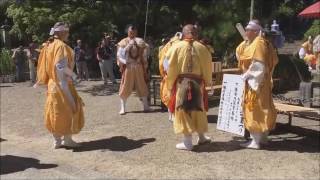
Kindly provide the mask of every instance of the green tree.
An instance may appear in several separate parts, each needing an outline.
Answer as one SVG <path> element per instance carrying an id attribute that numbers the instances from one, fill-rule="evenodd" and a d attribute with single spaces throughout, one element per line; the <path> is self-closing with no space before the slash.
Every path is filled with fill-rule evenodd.
<path id="1" fill-rule="evenodd" d="M 143 37 L 144 31 L 147 0 L 68 0 L 20 0 L 18 4 L 16 0 L 8 0 L 5 4 L 0 6 L 0 19 L 9 18 L 12 22 L 11 34 L 20 39 L 27 41 L 33 40 L 39 42 L 44 41 L 48 36 L 49 31 L 55 22 L 60 21 L 65 21 L 71 25 L 70 33 L 71 35 L 70 40 L 73 44 L 78 37 L 93 47 L 102 37 L 102 32 L 113 32 L 118 39 L 125 36 L 125 28 L 127 24 L 132 23 L 137 24 L 139 31 L 139 36 Z M 233 53 L 236 46 L 243 40 L 235 28 L 235 24 L 239 22 L 245 25 L 249 19 L 251 0 L 200 0 L 170 1 L 150 0 L 148 17 L 147 32 L 147 36 L 151 36 L 155 41 L 156 47 L 160 45 L 160 39 L 164 37 L 172 37 L 177 31 L 181 31 L 181 26 L 187 23 L 198 23 L 201 27 L 201 35 L 210 39 L 216 51 L 216 56 L 222 57 Z M 289 35 L 294 34 L 298 36 L 303 35 L 311 23 L 297 18 L 297 14 L 316 0 L 255 0 L 254 17 L 262 21 L 262 25 L 271 24 L 273 19 L 277 20 L 285 35 Z M 6 10 L 6 14 L 4 18 L 4 14 L 4 10 Z"/>
<path id="2" fill-rule="evenodd" d="M 304 35 L 304 36 L 306 39 L 310 36 L 315 37 L 320 34 L 320 20 L 314 20 L 312 25 Z"/>
<path id="3" fill-rule="evenodd" d="M 199 22 L 202 27 L 202 36 L 208 37 L 213 43 L 214 47 L 217 52 L 223 52 L 223 50 L 230 51 L 234 49 L 235 45 L 241 41 L 241 37 L 238 33 L 234 25 L 239 22 L 242 24 L 248 22 L 250 2 L 249 0 L 241 1 L 233 0 L 227 1 L 218 1 L 218 0 L 211 3 L 197 4 L 193 5 L 193 10 L 197 16 L 197 19 L 199 19 Z M 239 11 L 240 8 L 243 11 Z"/>

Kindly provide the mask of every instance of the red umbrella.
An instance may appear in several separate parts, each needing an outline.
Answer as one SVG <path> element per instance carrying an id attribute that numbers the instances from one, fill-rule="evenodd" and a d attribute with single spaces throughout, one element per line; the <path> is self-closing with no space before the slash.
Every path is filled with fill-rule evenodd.
<path id="1" fill-rule="evenodd" d="M 304 17 L 307 18 L 320 18 L 320 1 L 319 1 L 315 3 L 305 9 L 301 12 L 300 12 L 298 16 Z"/>

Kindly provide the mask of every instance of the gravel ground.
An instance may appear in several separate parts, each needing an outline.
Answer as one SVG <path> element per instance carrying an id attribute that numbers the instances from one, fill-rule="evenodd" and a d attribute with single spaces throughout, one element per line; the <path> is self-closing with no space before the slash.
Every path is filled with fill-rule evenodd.
<path id="1" fill-rule="evenodd" d="M 172 125 L 167 119 L 167 113 L 162 111 L 158 106 L 153 106 L 153 112 L 147 113 L 141 113 L 142 106 L 137 97 L 129 97 L 127 109 L 130 112 L 123 116 L 118 115 L 119 107 L 119 99 L 117 95 L 116 88 L 104 87 L 101 81 L 90 81 L 81 83 L 77 88 L 86 105 L 85 110 L 86 125 L 80 134 L 74 136 L 75 140 L 82 143 L 82 147 L 78 149 L 60 149 L 54 150 L 52 147 L 53 139 L 44 126 L 43 109 L 45 98 L 45 90 L 40 88 L 36 89 L 28 87 L 29 83 L 15 83 L 1 84 L 0 88 L 1 96 L 1 174 L 0 179 L 122 179 L 273 179 L 313 179 L 318 180 L 320 176 L 320 155 L 319 136 L 320 126 L 319 121 L 295 118 L 291 127 L 286 126 L 287 116 L 278 115 L 276 128 L 270 135 L 271 142 L 261 150 L 242 149 L 238 145 L 245 140 L 235 135 L 216 130 L 216 126 L 218 107 L 212 104 L 208 112 L 209 124 L 209 130 L 208 135 L 214 140 L 211 144 L 195 147 L 194 151 L 190 152 L 176 150 L 175 145 L 182 138 L 173 133 Z M 292 92 L 291 96 L 298 93 Z"/>

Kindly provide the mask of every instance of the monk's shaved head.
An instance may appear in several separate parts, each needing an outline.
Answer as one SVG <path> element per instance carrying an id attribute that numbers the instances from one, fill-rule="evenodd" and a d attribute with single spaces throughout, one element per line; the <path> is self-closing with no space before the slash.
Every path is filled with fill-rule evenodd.
<path id="1" fill-rule="evenodd" d="M 188 24 L 184 26 L 182 31 L 183 33 L 183 35 L 191 35 L 189 34 L 194 35 L 196 33 L 196 29 L 193 24 Z"/>

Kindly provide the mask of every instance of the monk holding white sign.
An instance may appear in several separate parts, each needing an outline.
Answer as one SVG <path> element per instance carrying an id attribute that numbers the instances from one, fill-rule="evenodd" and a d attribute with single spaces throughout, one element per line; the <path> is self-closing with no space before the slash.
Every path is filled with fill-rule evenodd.
<path id="1" fill-rule="evenodd" d="M 272 97 L 272 76 L 274 68 L 278 61 L 277 55 L 275 50 L 271 43 L 261 36 L 260 36 L 262 29 L 258 21 L 256 20 L 251 20 L 246 27 L 246 35 L 248 40 L 244 41 L 237 47 L 236 51 L 239 67 L 242 72 L 242 76 L 246 83 L 244 99 L 244 107 L 243 111 L 245 128 L 251 133 L 252 141 L 241 145 L 244 147 L 258 149 L 260 148 L 261 143 L 265 142 L 268 134 L 275 126 L 276 116 L 276 112 Z"/>

